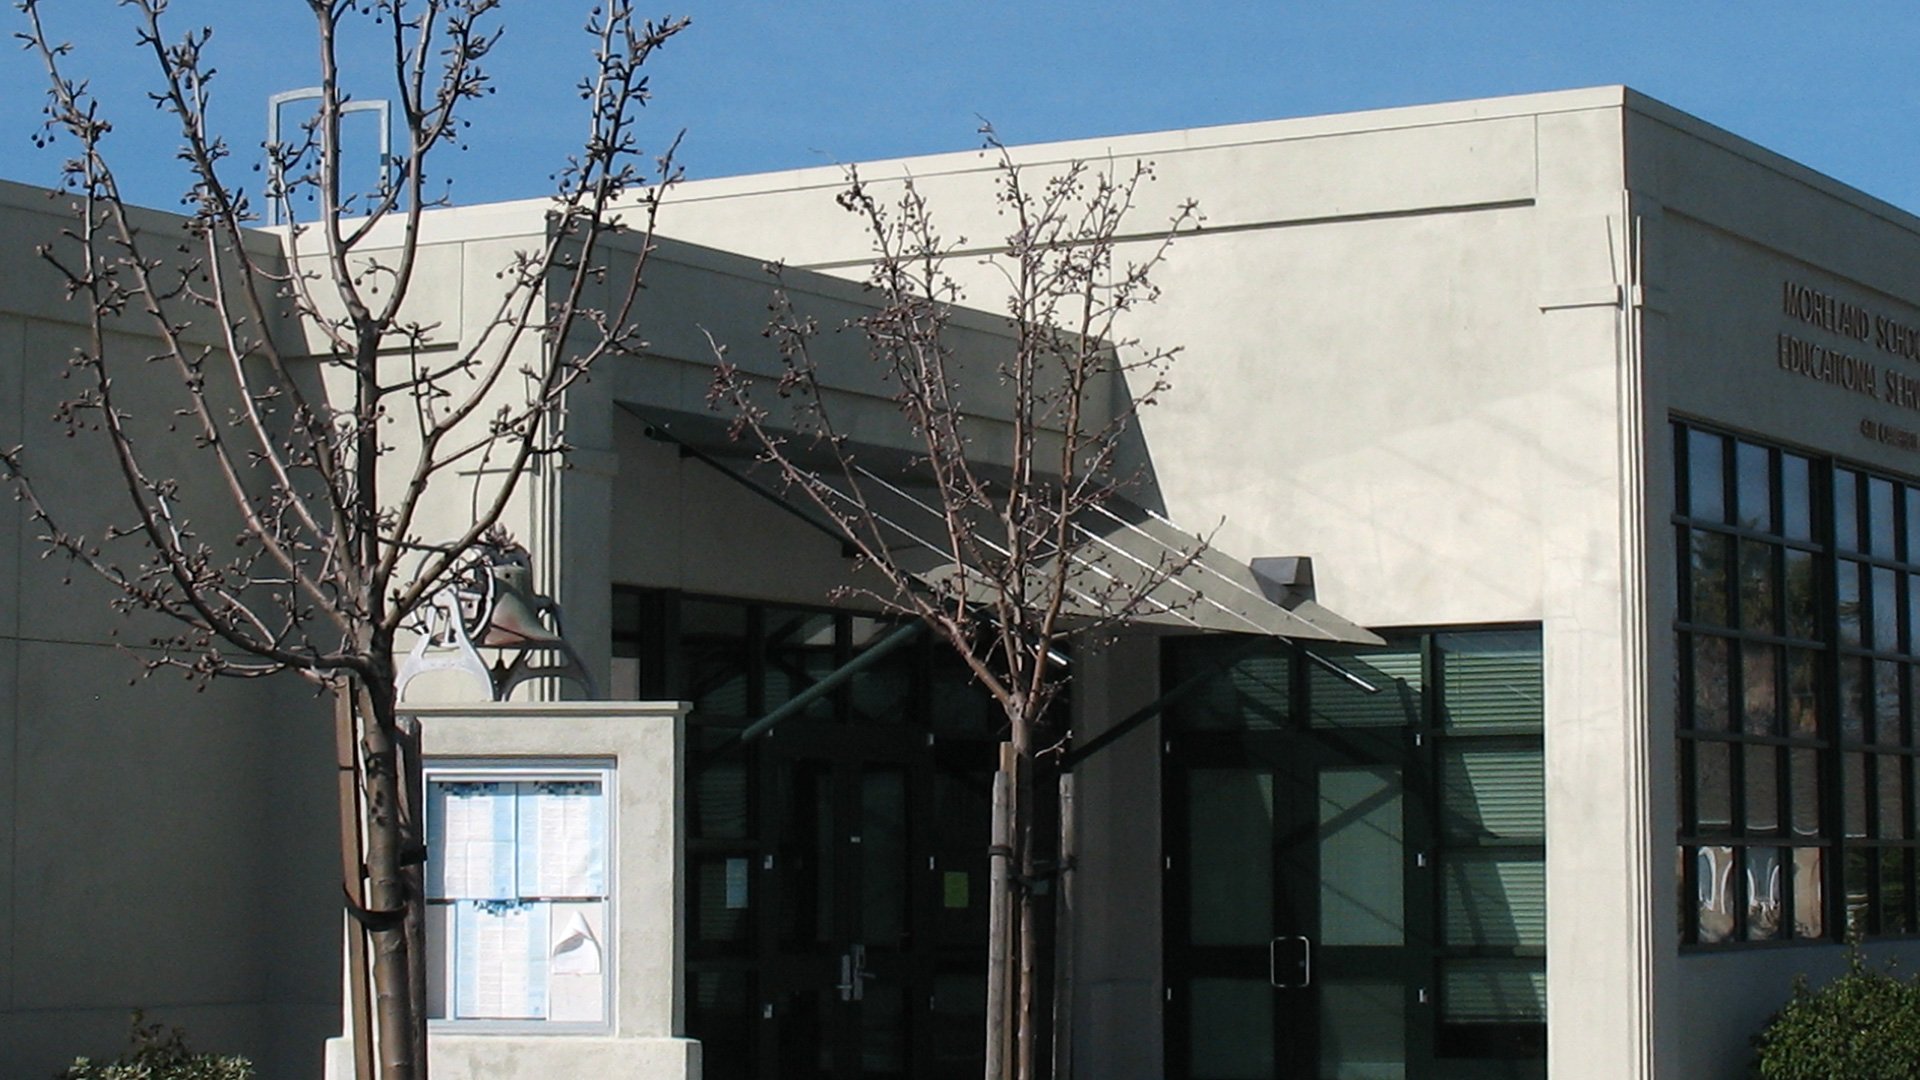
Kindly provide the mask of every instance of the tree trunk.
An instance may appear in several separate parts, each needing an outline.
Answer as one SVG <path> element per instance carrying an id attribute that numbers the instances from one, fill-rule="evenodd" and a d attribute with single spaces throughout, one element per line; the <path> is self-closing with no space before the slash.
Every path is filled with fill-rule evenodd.
<path id="1" fill-rule="evenodd" d="M 1015 1080 L 1034 1080 L 1035 1042 L 1037 1013 L 1035 961 L 1039 934 L 1035 922 L 1036 911 L 1033 883 L 1040 877 L 1035 850 L 1036 769 L 1025 753 L 1016 756 L 1015 796 L 1012 816 L 1020 876 L 1015 893 L 1017 901 L 1016 977 L 1017 981 L 1016 1034 L 1014 1072 Z"/>
<path id="2" fill-rule="evenodd" d="M 1050 1080 L 1072 1080 L 1072 1064 L 1075 924 L 1078 916 L 1075 909 L 1074 880 L 1077 835 L 1074 773 L 1066 772 L 1058 777 L 1059 817 L 1059 848 L 1057 853 L 1055 938 L 1054 1007 Z"/>
<path id="3" fill-rule="evenodd" d="M 424 823 L 425 819 L 424 776 L 417 719 L 397 716 L 397 701 L 395 723 L 401 766 L 401 876 L 406 898 L 403 927 L 406 946 L 409 1000 L 413 1020 L 412 1035 L 416 1076 L 424 1079 L 428 1070 L 427 1022 L 427 967 Z"/>
<path id="4" fill-rule="evenodd" d="M 1001 744 L 999 770 L 994 777 L 990 845 L 989 912 L 985 1080 L 1008 1080 L 1010 1037 L 1013 1026 L 1010 933 L 1013 922 L 1012 828 L 1011 823 L 1016 755 L 1012 743 Z"/>
<path id="5" fill-rule="evenodd" d="M 358 719 L 366 836 L 364 910 L 361 915 L 371 946 L 371 969 L 380 1080 L 425 1080 L 421 1017 L 415 1006 L 415 950 L 410 947 L 409 921 L 420 926 L 418 872 L 411 858 L 417 845 L 404 773 L 413 771 L 412 763 L 403 763 L 402 748 L 407 739 L 397 726 L 391 680 L 354 681 L 351 691 Z"/>
<path id="6" fill-rule="evenodd" d="M 354 909 L 364 908 L 364 865 L 362 845 L 361 771 L 359 761 L 356 716 L 352 686 L 336 686 L 335 699 L 336 745 L 342 864 L 342 884 L 346 902 Z M 374 1080 L 371 1015 L 369 1005 L 367 941 L 364 928 L 356 918 L 347 921 L 348 1032 L 354 1056 L 354 1080 Z"/>

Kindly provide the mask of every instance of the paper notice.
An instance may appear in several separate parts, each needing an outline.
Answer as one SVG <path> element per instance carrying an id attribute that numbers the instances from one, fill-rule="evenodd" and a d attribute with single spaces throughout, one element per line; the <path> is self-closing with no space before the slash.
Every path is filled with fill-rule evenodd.
<path id="1" fill-rule="evenodd" d="M 455 1014 L 462 1018 L 507 1019 L 539 1019 L 545 1017 L 549 924 L 547 904 L 464 902 L 458 905 L 456 935 L 458 942 Z"/>
<path id="2" fill-rule="evenodd" d="M 516 896 L 514 853 L 515 842 L 514 783 L 455 783 L 432 784 L 432 827 L 429 894 L 436 898 L 491 900 L 511 899 Z"/>
<path id="3" fill-rule="evenodd" d="M 576 909 L 568 917 L 552 948 L 550 971 L 556 975 L 595 975 L 601 972 L 601 947 L 584 914 Z"/>
<path id="4" fill-rule="evenodd" d="M 519 817 L 520 839 L 519 866 L 521 895 L 548 898 L 596 897 L 605 895 L 604 874 L 605 845 L 604 802 L 600 783 L 599 782 L 523 783 L 519 785 Z"/>

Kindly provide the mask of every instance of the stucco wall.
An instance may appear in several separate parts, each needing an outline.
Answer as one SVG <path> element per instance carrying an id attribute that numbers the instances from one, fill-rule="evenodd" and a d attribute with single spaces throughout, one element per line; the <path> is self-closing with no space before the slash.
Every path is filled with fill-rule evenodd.
<path id="1" fill-rule="evenodd" d="M 46 553 L 45 527 L 26 520 L 18 502 L 0 501 L 0 883 L 0 1075 L 49 1076 L 79 1055 L 113 1056 L 124 1046 L 130 1011 L 143 1007 L 152 1021 L 184 1025 L 195 1046 L 252 1056 L 266 1075 L 316 1074 L 323 1039 L 337 1023 L 338 850 L 327 822 L 333 819 L 329 713 L 298 680 L 216 684 L 202 692 L 172 672 L 141 678 L 142 645 L 164 627 L 110 611 L 111 590 L 81 569 Z M 64 204 L 35 189 L 0 184 L 0 444 L 25 446 L 29 473 L 64 528 L 98 539 L 109 522 L 127 523 L 126 497 L 100 438 L 66 438 L 52 419 L 59 401 L 75 395 L 83 376 L 66 379 L 68 355 L 86 341 L 80 306 L 65 301 L 58 277 L 32 250 L 58 233 Z M 190 475 L 192 454 L 161 444 L 170 374 L 137 362 L 155 349 L 130 318 L 108 344 L 129 363 L 117 387 L 141 414 L 135 424 L 157 476 Z M 197 525 L 213 534 L 231 527 L 216 499 L 183 497 Z M 141 215 L 157 242 L 178 223 L 158 215 Z M 123 543 L 117 559 L 137 561 L 137 546 Z"/>

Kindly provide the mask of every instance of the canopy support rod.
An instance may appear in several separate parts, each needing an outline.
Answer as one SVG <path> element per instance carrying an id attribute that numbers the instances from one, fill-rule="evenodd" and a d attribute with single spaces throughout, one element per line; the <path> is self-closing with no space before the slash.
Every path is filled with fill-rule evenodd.
<path id="1" fill-rule="evenodd" d="M 918 639 L 926 630 L 926 622 L 916 619 L 897 628 L 888 636 L 766 715 L 741 732 L 738 739 L 744 743 L 762 736 L 780 722 L 800 713 L 894 651 Z"/>
<path id="2" fill-rule="evenodd" d="M 1090 756 L 1106 748 L 1193 693 L 1219 674 L 1260 647 L 1276 639 L 1262 636 L 1249 636 L 1238 646 L 1221 654 L 1200 670 L 1152 702 L 1140 708 L 1086 743 L 1067 752 L 1060 761 L 1061 771 L 1070 771 Z"/>

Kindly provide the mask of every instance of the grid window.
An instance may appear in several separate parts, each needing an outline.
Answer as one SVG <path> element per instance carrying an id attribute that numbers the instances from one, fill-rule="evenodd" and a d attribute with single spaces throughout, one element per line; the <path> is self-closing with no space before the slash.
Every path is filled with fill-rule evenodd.
<path id="1" fill-rule="evenodd" d="M 1920 606 L 1920 488 L 1898 478 L 1685 423 L 1676 423 L 1677 685 L 1680 917 L 1683 940 L 1699 946 L 1915 931 L 1916 817 L 1916 715 L 1920 715 L 1920 640 L 1913 623 Z"/>

